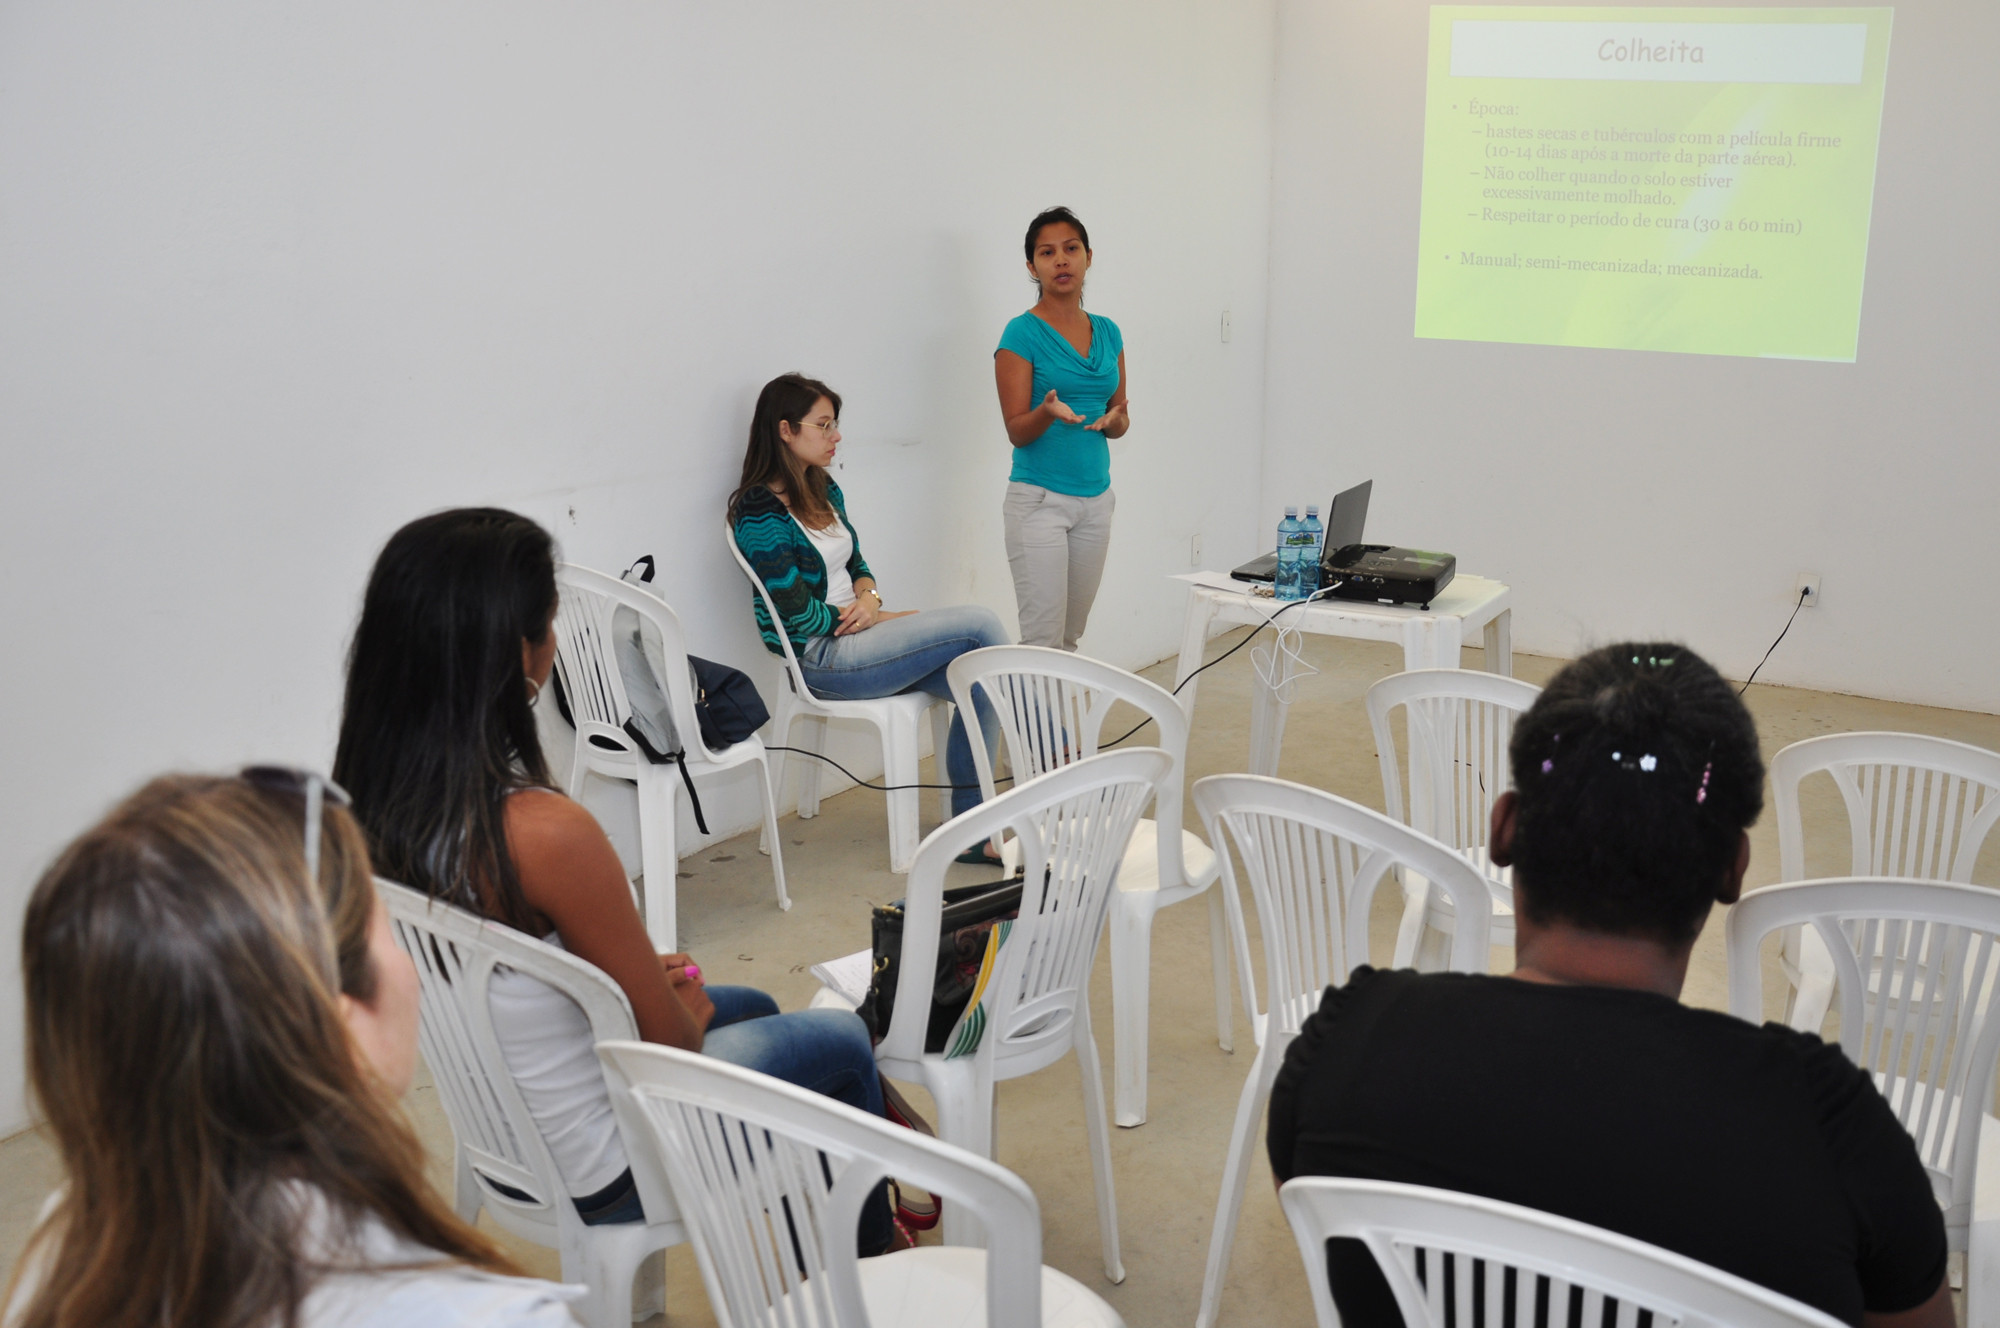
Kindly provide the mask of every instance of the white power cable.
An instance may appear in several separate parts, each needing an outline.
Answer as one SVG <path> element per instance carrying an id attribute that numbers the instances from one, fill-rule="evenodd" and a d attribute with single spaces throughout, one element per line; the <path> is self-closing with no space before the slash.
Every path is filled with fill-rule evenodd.
<path id="1" fill-rule="evenodd" d="M 1256 647 L 1251 650 L 1252 665 L 1260 680 L 1280 704 L 1289 705 L 1293 700 L 1297 681 L 1302 678 L 1317 675 L 1320 671 L 1302 656 L 1304 632 L 1292 622 L 1277 624 L 1275 613 L 1270 621 L 1277 635 L 1270 648 Z M 1343 583 L 1338 582 L 1318 590 L 1304 600 L 1307 604 L 1329 593 Z"/>

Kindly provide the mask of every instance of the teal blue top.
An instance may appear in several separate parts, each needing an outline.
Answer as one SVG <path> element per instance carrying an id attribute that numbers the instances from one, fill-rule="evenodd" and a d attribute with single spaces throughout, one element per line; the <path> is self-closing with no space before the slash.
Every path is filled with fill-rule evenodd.
<path id="1" fill-rule="evenodd" d="M 1031 403 L 1037 407 L 1052 388 L 1062 402 L 1089 424 L 1102 416 L 1119 385 L 1123 335 L 1111 319 L 1090 313 L 1092 335 L 1089 356 L 1080 355 L 1058 331 L 1030 311 L 1014 318 L 1005 327 L 998 349 L 1009 351 L 1030 362 L 1033 372 Z M 1039 438 L 1014 450 L 1010 480 L 1077 497 L 1095 497 L 1110 487 L 1108 443 L 1103 434 L 1067 422 L 1053 421 Z"/>

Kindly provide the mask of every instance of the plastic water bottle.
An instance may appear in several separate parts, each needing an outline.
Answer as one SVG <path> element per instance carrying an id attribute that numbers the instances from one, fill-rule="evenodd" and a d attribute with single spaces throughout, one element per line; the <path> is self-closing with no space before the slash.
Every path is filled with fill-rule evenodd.
<path id="1" fill-rule="evenodd" d="M 1297 507 L 1287 507 L 1278 528 L 1276 549 L 1277 563 L 1273 587 L 1275 597 L 1280 600 L 1297 600 L 1303 598 L 1306 592 L 1301 589 L 1301 562 L 1305 547 L 1302 542 L 1304 528 L 1297 515 Z"/>
<path id="2" fill-rule="evenodd" d="M 1301 527 L 1310 540 L 1303 563 L 1301 583 L 1303 596 L 1311 596 L 1319 587 L 1319 578 L 1323 554 L 1324 528 L 1319 517 L 1318 505 L 1308 505 Z"/>

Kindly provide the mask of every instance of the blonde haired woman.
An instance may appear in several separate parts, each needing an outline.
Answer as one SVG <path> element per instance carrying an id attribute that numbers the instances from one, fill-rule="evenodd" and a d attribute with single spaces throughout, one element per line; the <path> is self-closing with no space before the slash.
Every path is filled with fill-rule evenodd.
<path id="1" fill-rule="evenodd" d="M 232 778 L 174 776 L 153 780 L 70 846 L 36 885 L 23 928 L 30 1084 L 60 1152 L 66 1175 L 20 1263 L 3 1317 L 9 1328 L 318 1328 L 415 1323 L 550 1328 L 573 1323 L 565 1304 L 581 1291 L 519 1277 L 491 1242 L 455 1218 L 424 1179 L 422 1148 L 396 1104 L 416 1065 L 417 979 L 374 892 L 365 844 L 337 789 L 313 776 L 265 766 Z"/>

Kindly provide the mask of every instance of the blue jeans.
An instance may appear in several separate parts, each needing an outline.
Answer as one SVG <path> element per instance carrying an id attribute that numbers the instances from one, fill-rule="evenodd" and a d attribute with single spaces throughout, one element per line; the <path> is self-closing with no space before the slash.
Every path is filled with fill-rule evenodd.
<path id="1" fill-rule="evenodd" d="M 806 1010 L 783 1014 L 769 995 L 749 987 L 713 986 L 705 989 L 716 1010 L 703 1042 L 703 1054 L 775 1077 L 878 1116 L 884 1115 L 881 1088 L 870 1035 L 858 1015 L 839 1009 Z"/>
<path id="2" fill-rule="evenodd" d="M 965 605 L 921 612 L 883 622 L 850 636 L 819 636 L 808 640 L 798 659 L 807 684 L 817 696 L 846 700 L 873 699 L 919 690 L 944 700 L 952 699 L 945 671 L 950 662 L 970 650 L 1009 643 L 999 620 L 988 609 Z M 953 716 L 945 761 L 947 779 L 952 785 L 952 811 L 955 816 L 979 804 L 982 799 L 962 716 Z M 982 689 L 974 694 L 990 766 L 998 736 L 995 719 Z"/>
<path id="3" fill-rule="evenodd" d="M 704 988 L 715 1009 L 703 1042 L 703 1054 L 778 1078 L 876 1115 L 883 1115 L 881 1086 L 870 1037 L 859 1016 L 845 1010 L 823 1009 L 781 1014 L 773 998 L 751 987 L 719 985 Z M 644 1212 L 629 1170 L 603 1192 L 575 1200 L 586 1226 L 641 1221 Z M 867 1256 L 888 1248 L 893 1231 L 886 1181 L 864 1206 L 856 1245 Z"/>

